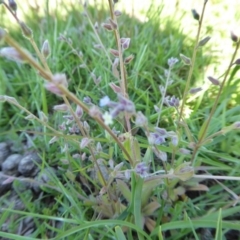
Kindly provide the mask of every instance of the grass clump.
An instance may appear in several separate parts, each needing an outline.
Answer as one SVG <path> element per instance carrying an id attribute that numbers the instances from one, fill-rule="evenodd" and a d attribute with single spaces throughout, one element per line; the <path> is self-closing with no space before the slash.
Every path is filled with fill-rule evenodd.
<path id="1" fill-rule="evenodd" d="M 18 223 L 13 220 L 28 217 L 33 217 L 35 229 L 28 238 L 81 239 L 183 239 L 208 237 L 218 239 L 228 239 L 229 233 L 237 236 L 240 225 L 238 218 L 239 187 L 236 183 L 239 179 L 239 158 L 240 154 L 238 146 L 240 122 L 237 113 L 239 108 L 234 100 L 227 97 L 233 94 L 238 85 L 234 75 L 240 62 L 236 57 L 240 42 L 238 37 L 233 32 L 229 41 L 233 41 L 233 52 L 228 65 L 220 77 L 208 76 L 208 80 L 212 85 L 208 90 L 198 84 L 205 59 L 210 62 L 203 54 L 211 38 L 201 34 L 204 23 L 204 16 L 208 1 L 204 1 L 201 13 L 193 10 L 193 21 L 197 21 L 196 37 L 191 48 L 184 46 L 184 39 L 191 41 L 168 22 L 166 30 L 161 33 L 160 42 L 156 44 L 159 32 L 157 25 L 162 8 L 149 13 L 149 22 L 143 24 L 121 13 L 117 4 L 109 0 L 108 11 L 92 8 L 85 4 L 66 8 L 69 14 L 62 17 L 59 12 L 49 13 L 45 17 L 38 16 L 27 24 L 18 18 L 16 1 L 1 1 L 1 5 L 13 16 L 22 31 L 23 36 L 22 41 L 9 31 L 0 28 L 0 40 L 5 44 L 0 51 L 1 56 L 16 62 L 12 64 L 4 59 L 1 72 L 3 93 L 0 97 L 1 103 L 1 125 L 4 130 L 3 136 L 8 135 L 20 139 L 29 139 L 33 136 L 32 145 L 42 158 L 41 172 L 36 179 L 7 176 L 14 182 L 12 187 L 21 199 L 25 207 L 21 210 L 12 209 L 7 203 L 0 209 L 2 213 L 1 224 L 12 217 L 11 231 L 0 231 L 0 236 L 12 239 L 23 239 L 16 231 Z M 23 183 L 31 184 L 26 191 L 20 191 Z M 34 29 L 40 23 L 41 31 Z M 78 15 L 80 6 L 83 15 Z M 168 37 L 171 31 L 175 38 Z M 0 201 L 12 193 L 8 192 Z"/>

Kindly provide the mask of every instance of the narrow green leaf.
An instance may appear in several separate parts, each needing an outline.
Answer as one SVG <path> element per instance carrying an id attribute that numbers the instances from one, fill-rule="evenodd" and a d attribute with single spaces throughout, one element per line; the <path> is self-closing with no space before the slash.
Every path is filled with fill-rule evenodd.
<path id="1" fill-rule="evenodd" d="M 119 226 L 116 226 L 115 229 L 117 240 L 127 240 L 122 230 Z"/>
<path id="2" fill-rule="evenodd" d="M 82 231 L 87 229 L 91 229 L 92 232 L 95 229 L 93 228 L 98 228 L 108 226 L 112 226 L 116 225 L 125 226 L 136 231 L 138 234 L 138 236 L 141 236 L 141 239 L 145 239 L 143 238 L 144 236 L 147 240 L 151 240 L 151 239 L 148 234 L 147 234 L 141 229 L 134 224 L 133 224 L 129 222 L 111 219 L 107 220 L 99 220 L 91 222 L 88 222 L 84 224 L 80 224 L 79 226 L 75 227 L 72 228 L 60 234 L 56 237 L 55 236 L 55 240 L 59 240 L 65 238 L 63 237 L 68 237 L 74 234 Z"/>
<path id="3" fill-rule="evenodd" d="M 222 235 L 223 237 L 222 230 L 222 210 L 220 207 L 219 212 L 217 223 L 216 230 L 215 240 L 222 240 Z"/>
<path id="4" fill-rule="evenodd" d="M 191 225 L 186 221 L 174 221 L 176 222 L 171 222 L 161 225 L 162 232 L 163 231 L 181 229 L 189 229 L 189 232 L 191 232 Z M 197 229 L 198 228 L 216 228 L 216 220 L 205 220 L 200 219 L 196 220 L 192 220 L 192 226 Z M 233 221 L 235 222 L 229 221 L 222 221 L 222 228 L 227 229 L 235 230 L 239 230 L 240 228 L 240 221 Z M 158 227 L 151 233 L 151 237 L 157 235 L 159 230 L 159 227 Z"/>
<path id="5" fill-rule="evenodd" d="M 205 135 L 206 137 L 206 132 L 204 133 L 207 123 L 207 118 L 202 125 L 199 131 L 198 138 L 198 140 L 203 139 L 204 139 Z"/>
<path id="6" fill-rule="evenodd" d="M 33 240 L 37 238 L 26 237 L 28 236 L 20 236 L 15 234 L 3 232 L 0 231 L 0 237 L 2 237 L 6 239 L 21 240 Z"/>
<path id="7" fill-rule="evenodd" d="M 123 141 L 123 145 L 126 150 L 131 157 L 134 161 L 134 167 L 137 161 L 138 163 L 141 159 L 141 152 L 139 144 L 137 139 L 131 136 L 127 133 L 123 135 L 126 138 L 124 142 Z M 124 158 L 129 161 L 128 157 L 123 153 Z"/>
<path id="8" fill-rule="evenodd" d="M 135 223 L 138 227 L 142 229 L 143 225 L 143 219 L 141 209 L 141 200 L 142 194 L 143 180 L 140 176 L 136 175 L 135 174 L 136 179 L 135 183 L 134 196 L 134 215 Z"/>
<path id="9" fill-rule="evenodd" d="M 160 227 L 159 225 L 158 234 L 158 239 L 160 240 L 164 240 L 162 233 L 161 225 Z"/>
<path id="10" fill-rule="evenodd" d="M 122 194 L 129 203 L 131 199 L 131 192 L 129 188 L 125 182 L 119 179 L 116 180 L 118 189 L 120 190 Z"/>

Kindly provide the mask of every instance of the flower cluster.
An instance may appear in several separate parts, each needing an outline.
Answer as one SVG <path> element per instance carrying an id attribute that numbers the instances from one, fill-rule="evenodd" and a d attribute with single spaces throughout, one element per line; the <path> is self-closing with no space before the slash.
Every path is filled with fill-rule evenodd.
<path id="1" fill-rule="evenodd" d="M 176 146 L 178 145 L 178 138 L 177 134 L 172 131 L 167 132 L 165 129 L 161 128 L 155 127 L 155 131 L 154 132 L 150 132 L 148 138 L 149 144 L 154 145 L 160 145 L 166 142 L 166 138 L 170 138 L 173 145 Z"/>
<path id="2" fill-rule="evenodd" d="M 103 97 L 100 101 L 100 107 L 104 107 L 105 106 L 109 107 L 109 112 L 106 112 L 103 116 L 104 120 L 106 124 L 112 124 L 112 119 L 116 118 L 118 116 L 122 113 L 125 112 L 129 114 L 134 114 L 135 112 L 135 106 L 133 102 L 120 94 L 117 94 L 118 100 L 118 102 L 111 101 L 109 97 L 107 96 Z"/>

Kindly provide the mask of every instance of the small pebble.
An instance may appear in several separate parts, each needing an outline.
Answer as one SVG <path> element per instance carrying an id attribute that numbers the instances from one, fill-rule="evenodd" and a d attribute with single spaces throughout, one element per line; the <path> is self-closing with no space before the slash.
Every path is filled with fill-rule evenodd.
<path id="1" fill-rule="evenodd" d="M 8 157 L 7 158 L 2 164 L 2 172 L 7 175 L 14 176 L 16 176 L 18 172 L 18 166 L 22 158 L 22 155 L 18 154 L 13 154 Z"/>
<path id="2" fill-rule="evenodd" d="M 22 158 L 18 166 L 18 172 L 24 176 L 25 177 L 35 177 L 39 171 L 38 165 L 41 164 L 41 159 L 36 152 L 32 152 Z"/>

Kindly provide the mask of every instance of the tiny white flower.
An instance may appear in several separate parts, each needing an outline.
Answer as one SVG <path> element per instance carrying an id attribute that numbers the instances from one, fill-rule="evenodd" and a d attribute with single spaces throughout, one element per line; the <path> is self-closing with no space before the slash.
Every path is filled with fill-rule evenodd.
<path id="1" fill-rule="evenodd" d="M 104 121 L 104 122 L 106 125 L 110 125 L 113 124 L 113 120 L 112 116 L 108 113 L 110 112 L 105 112 L 102 117 L 103 117 Z"/>

